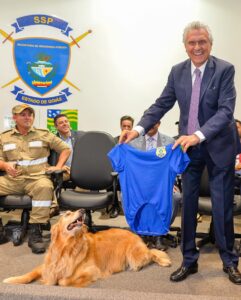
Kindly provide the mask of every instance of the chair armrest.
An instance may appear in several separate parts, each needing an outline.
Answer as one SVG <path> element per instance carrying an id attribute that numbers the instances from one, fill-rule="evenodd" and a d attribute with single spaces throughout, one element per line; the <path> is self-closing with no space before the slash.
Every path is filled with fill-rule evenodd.
<path id="1" fill-rule="evenodd" d="M 51 171 L 53 170 L 49 170 L 44 173 L 47 175 L 51 175 L 49 176 L 53 175 L 56 176 L 60 174 L 62 174 L 66 171 L 64 170 L 59 170 Z"/>
<path id="2" fill-rule="evenodd" d="M 111 174 L 113 177 L 117 177 L 118 176 L 118 172 L 111 172 Z"/>
<path id="3" fill-rule="evenodd" d="M 113 177 L 113 187 L 114 185 L 117 186 L 118 182 L 118 174 L 119 176 L 118 172 L 111 172 L 111 176 Z"/>
<path id="4" fill-rule="evenodd" d="M 51 171 L 46 171 L 46 175 L 49 175 L 52 181 L 54 186 L 54 191 L 55 189 L 57 199 L 58 199 L 61 192 L 61 191 L 63 184 L 63 173 L 67 172 L 64 170 L 57 170 L 53 171 L 49 170 Z"/>

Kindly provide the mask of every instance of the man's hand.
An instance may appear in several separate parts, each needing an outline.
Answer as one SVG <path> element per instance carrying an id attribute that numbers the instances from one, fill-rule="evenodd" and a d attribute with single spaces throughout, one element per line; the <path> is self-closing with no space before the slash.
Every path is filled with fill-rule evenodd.
<path id="1" fill-rule="evenodd" d="M 181 145 L 184 153 L 185 152 L 186 152 L 190 146 L 194 146 L 200 143 L 200 140 L 198 136 L 194 134 L 190 135 L 187 136 L 185 134 L 184 136 L 180 136 L 175 142 L 172 148 L 173 149 L 174 149 L 179 145 Z"/>
<path id="2" fill-rule="evenodd" d="M 48 171 L 52 172 L 61 170 L 61 168 L 54 166 L 49 166 L 51 167 L 48 167 L 47 166 L 46 171 Z"/>
<path id="3" fill-rule="evenodd" d="M 180 192 L 179 188 L 175 185 L 173 187 L 173 193 L 180 193 Z"/>
<path id="4" fill-rule="evenodd" d="M 136 138 L 140 135 L 139 134 L 136 130 L 127 131 L 129 130 L 123 130 L 121 133 L 119 140 L 119 144 L 123 143 L 127 143 Z"/>
<path id="5" fill-rule="evenodd" d="M 16 163 L 6 162 L 4 164 L 4 169 L 7 174 L 13 177 L 16 177 L 20 175 L 21 174 L 21 170 L 16 169 Z"/>
<path id="6" fill-rule="evenodd" d="M 68 174 L 70 174 L 70 167 L 66 165 L 65 164 L 62 168 L 62 170 Z"/>
<path id="7" fill-rule="evenodd" d="M 241 170 L 241 163 L 238 163 L 235 167 L 235 169 L 236 171 Z"/>

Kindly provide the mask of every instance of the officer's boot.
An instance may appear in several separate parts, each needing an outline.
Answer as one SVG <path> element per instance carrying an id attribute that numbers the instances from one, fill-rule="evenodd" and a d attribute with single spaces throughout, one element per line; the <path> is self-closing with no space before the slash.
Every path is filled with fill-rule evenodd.
<path id="1" fill-rule="evenodd" d="M 4 244 L 4 243 L 8 242 L 8 239 L 7 239 L 3 224 L 2 225 L 2 221 L 0 217 L 0 244 Z"/>
<path id="2" fill-rule="evenodd" d="M 46 249 L 43 240 L 41 230 L 41 225 L 39 224 L 29 224 L 30 228 L 29 229 L 29 236 L 28 245 L 32 250 L 33 253 L 38 254 L 44 253 Z"/>

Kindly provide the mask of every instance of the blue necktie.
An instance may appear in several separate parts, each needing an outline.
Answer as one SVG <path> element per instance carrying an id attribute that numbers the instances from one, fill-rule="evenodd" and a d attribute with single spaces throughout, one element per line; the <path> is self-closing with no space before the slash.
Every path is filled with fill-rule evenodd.
<path id="1" fill-rule="evenodd" d="M 195 69 L 194 73 L 196 76 L 193 84 L 191 98 L 189 113 L 188 122 L 188 130 L 187 128 L 188 134 L 192 134 L 197 130 L 199 125 L 198 120 L 198 112 L 200 96 L 201 78 L 201 72 L 199 69 Z"/>

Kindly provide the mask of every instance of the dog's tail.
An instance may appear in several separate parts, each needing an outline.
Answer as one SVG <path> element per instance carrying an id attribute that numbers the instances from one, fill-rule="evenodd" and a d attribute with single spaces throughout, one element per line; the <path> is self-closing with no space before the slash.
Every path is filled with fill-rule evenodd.
<path id="1" fill-rule="evenodd" d="M 171 266 L 171 262 L 169 256 L 163 251 L 162 251 L 155 249 L 150 249 L 151 257 L 152 261 L 153 261 L 160 265 L 161 266 L 166 267 Z"/>
<path id="2" fill-rule="evenodd" d="M 22 284 L 24 284 L 32 282 L 32 281 L 40 279 L 42 274 L 42 265 L 39 266 L 35 268 L 30 272 L 20 276 L 12 277 L 7 278 L 2 281 L 5 283 Z"/>

